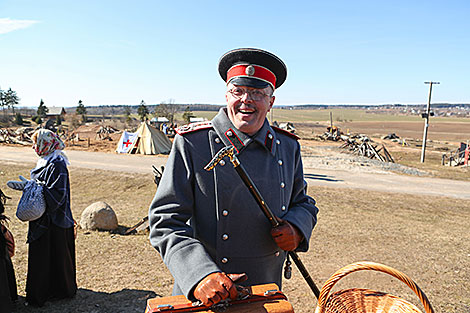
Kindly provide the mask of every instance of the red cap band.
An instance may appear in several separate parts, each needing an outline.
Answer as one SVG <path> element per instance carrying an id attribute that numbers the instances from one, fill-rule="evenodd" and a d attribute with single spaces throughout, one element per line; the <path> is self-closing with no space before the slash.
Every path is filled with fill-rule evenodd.
<path id="1" fill-rule="evenodd" d="M 227 83 L 229 83 L 231 79 L 238 77 L 255 78 L 264 81 L 268 83 L 275 89 L 276 83 L 276 77 L 273 72 L 264 67 L 258 65 L 248 64 L 238 64 L 230 68 L 227 72 Z"/>

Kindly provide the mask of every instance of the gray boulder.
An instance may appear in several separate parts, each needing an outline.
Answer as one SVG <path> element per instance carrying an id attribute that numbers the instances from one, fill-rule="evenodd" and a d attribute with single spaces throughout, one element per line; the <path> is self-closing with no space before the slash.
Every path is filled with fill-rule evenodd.
<path id="1" fill-rule="evenodd" d="M 80 225 L 82 229 L 93 230 L 115 230 L 118 226 L 118 222 L 117 217 L 115 213 L 111 207 L 107 203 L 100 201 L 92 204 L 85 209 L 82 213 L 80 221 Z"/>

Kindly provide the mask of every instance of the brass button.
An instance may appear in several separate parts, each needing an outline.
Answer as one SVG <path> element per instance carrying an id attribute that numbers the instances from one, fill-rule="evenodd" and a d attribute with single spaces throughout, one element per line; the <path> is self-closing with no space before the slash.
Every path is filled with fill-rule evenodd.
<path id="1" fill-rule="evenodd" d="M 223 160 L 222 160 L 218 163 L 222 166 L 226 165 L 225 164 L 225 161 Z"/>
<path id="2" fill-rule="evenodd" d="M 233 135 L 232 131 L 227 131 L 226 135 L 227 133 L 227 137 L 228 135 L 229 137 Z"/>
<path id="3" fill-rule="evenodd" d="M 286 210 L 286 206 L 284 204 L 281 208 L 282 211 L 285 211 Z"/>
<path id="4" fill-rule="evenodd" d="M 226 210 L 223 210 L 222 214 L 224 215 L 222 216 L 226 216 L 230 213 Z"/>
<path id="5" fill-rule="evenodd" d="M 277 258 L 280 254 L 280 252 L 278 251 L 277 252 L 276 250 L 275 255 Z"/>
<path id="6" fill-rule="evenodd" d="M 216 137 L 215 140 L 216 143 L 220 143 L 221 142 L 220 138 Z"/>
<path id="7" fill-rule="evenodd" d="M 278 163 L 281 167 L 283 165 L 283 161 L 282 160 L 278 160 Z"/>
<path id="8" fill-rule="evenodd" d="M 222 238 L 223 240 L 227 240 L 229 238 L 228 234 L 223 234 Z"/>
<path id="9" fill-rule="evenodd" d="M 268 137 L 269 139 L 273 139 L 273 135 L 270 133 L 269 132 Z"/>
<path id="10" fill-rule="evenodd" d="M 228 262 L 228 259 L 224 257 L 224 258 L 221 259 L 221 262 L 225 264 L 226 263 Z"/>
<path id="11" fill-rule="evenodd" d="M 280 144 L 280 140 L 276 140 L 276 144 Z"/>
<path id="12" fill-rule="evenodd" d="M 283 182 L 280 183 L 281 188 L 284 188 L 285 187 L 285 183 Z"/>

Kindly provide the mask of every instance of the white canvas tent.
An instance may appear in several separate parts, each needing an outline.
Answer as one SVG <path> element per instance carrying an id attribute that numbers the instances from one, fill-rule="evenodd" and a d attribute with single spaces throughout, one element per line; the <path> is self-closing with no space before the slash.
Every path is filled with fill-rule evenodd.
<path id="1" fill-rule="evenodd" d="M 172 143 L 161 131 L 149 125 L 145 122 L 143 122 L 136 131 L 137 137 L 130 147 L 127 153 L 134 154 L 144 154 L 148 155 L 161 154 L 165 154 L 169 153 L 171 149 Z"/>
<path id="2" fill-rule="evenodd" d="M 125 131 L 123 131 L 123 132 L 117 146 L 116 152 L 121 153 L 128 153 L 129 150 L 133 143 L 136 141 L 137 137 L 137 133 L 132 133 Z"/>

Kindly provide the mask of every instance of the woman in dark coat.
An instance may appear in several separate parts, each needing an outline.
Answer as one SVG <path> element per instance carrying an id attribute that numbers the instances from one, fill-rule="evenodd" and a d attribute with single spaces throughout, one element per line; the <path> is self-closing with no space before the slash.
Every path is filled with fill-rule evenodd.
<path id="1" fill-rule="evenodd" d="M 70 186 L 67 166 L 69 162 L 63 150 L 65 146 L 61 139 L 50 130 L 41 129 L 32 134 L 33 148 L 40 158 L 36 166 L 31 172 L 31 179 L 44 183 L 44 195 L 46 203 L 46 212 L 39 219 L 29 222 L 29 226 L 27 243 L 29 244 L 28 259 L 28 268 L 26 288 L 26 300 L 29 305 L 42 306 L 46 301 L 73 297 L 77 292 L 76 275 L 75 250 L 74 221 L 70 207 Z"/>
<path id="2" fill-rule="evenodd" d="M 3 194 L 0 189 L 0 313 L 10 313 L 13 309 L 13 303 L 18 299 L 15 275 L 13 265 L 11 259 L 14 253 L 14 242 L 12 234 L 6 227 L 6 222 L 8 218 L 4 215 L 4 203 L 2 197 Z"/>

